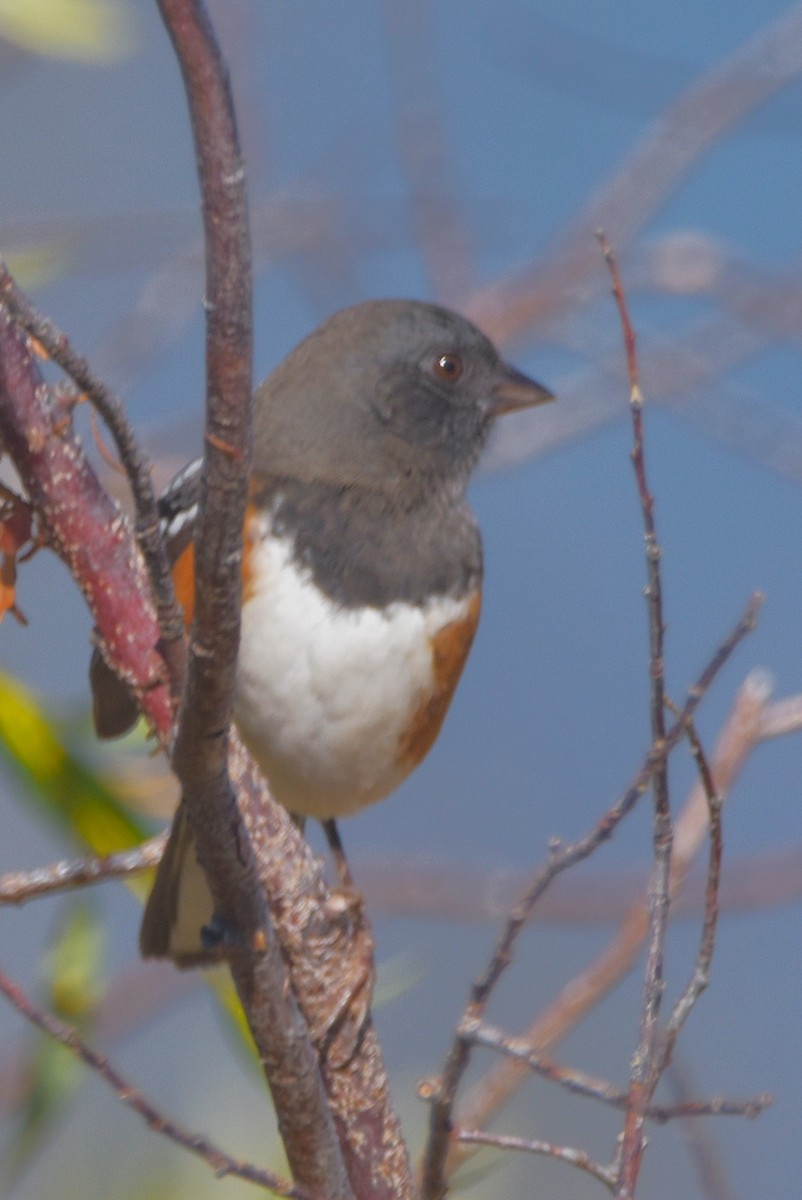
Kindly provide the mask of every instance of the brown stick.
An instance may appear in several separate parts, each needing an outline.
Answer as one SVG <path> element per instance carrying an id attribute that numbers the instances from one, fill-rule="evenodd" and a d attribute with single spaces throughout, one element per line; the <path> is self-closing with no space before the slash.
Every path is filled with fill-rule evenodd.
<path id="1" fill-rule="evenodd" d="M 218 1177 L 233 1176 L 255 1184 L 289 1200 L 311 1200 L 308 1193 L 271 1172 L 230 1156 L 202 1136 L 191 1132 L 159 1111 L 146 1096 L 125 1079 L 109 1061 L 90 1047 L 76 1031 L 35 1005 L 20 988 L 0 972 L 0 991 L 24 1017 L 43 1032 L 77 1054 L 80 1059 L 114 1089 L 120 1100 L 139 1114 L 149 1127 L 176 1142 L 205 1161 Z"/>
<path id="2" fill-rule="evenodd" d="M 273 1096 L 294 1179 L 312 1194 L 344 1200 L 352 1196 L 314 1049 L 288 979 L 286 963 L 270 924 L 250 836 L 241 822 L 227 764 L 228 742 L 239 635 L 242 535 L 251 451 L 252 331 L 250 245 L 244 174 L 227 74 L 206 12 L 201 0 L 159 0 L 159 7 L 181 67 L 190 112 L 201 193 L 206 249 L 206 442 L 195 549 L 196 599 L 185 694 L 172 758 L 202 865 L 206 873 L 221 924 L 237 934 L 227 957 Z"/>

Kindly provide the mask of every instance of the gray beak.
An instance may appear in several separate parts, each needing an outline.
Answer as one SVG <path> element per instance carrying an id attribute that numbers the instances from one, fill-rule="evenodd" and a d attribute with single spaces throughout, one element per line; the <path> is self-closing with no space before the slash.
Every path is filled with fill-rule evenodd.
<path id="1" fill-rule="evenodd" d="M 501 363 L 501 376 L 492 389 L 489 404 L 489 413 L 494 417 L 529 407 L 536 406 L 555 399 L 554 395 L 545 387 L 509 365 Z"/>

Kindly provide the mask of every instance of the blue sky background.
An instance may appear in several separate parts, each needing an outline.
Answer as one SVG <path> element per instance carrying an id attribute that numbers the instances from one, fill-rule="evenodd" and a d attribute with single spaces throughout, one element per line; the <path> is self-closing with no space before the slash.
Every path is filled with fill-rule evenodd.
<path id="1" fill-rule="evenodd" d="M 788 11 L 781 3 L 567 3 L 442 1 L 411 37 L 412 57 L 396 52 L 401 30 L 391 5 L 228 2 L 216 5 L 230 57 L 250 175 L 261 239 L 283 251 L 258 272 L 255 371 L 259 377 L 333 308 L 372 296 L 436 294 L 416 233 L 410 185 L 399 154 L 398 104 L 423 104 L 422 125 L 434 148 L 433 186 L 440 187 L 462 250 L 451 254 L 454 305 L 470 309 L 478 289 L 538 261 L 686 87 Z M 601 263 L 571 295 L 505 348 L 509 357 L 559 392 L 559 415 L 541 415 L 552 444 L 511 469 L 484 472 L 472 489 L 487 548 L 485 608 L 478 641 L 442 736 L 429 759 L 396 796 L 342 830 L 358 877 L 360 860 L 392 854 L 528 869 L 543 860 L 549 837 L 580 835 L 625 788 L 649 743 L 647 649 L 640 513 L 628 458 L 630 438 L 616 318 Z M 699 727 L 710 745 L 741 680 L 756 665 L 773 673 L 777 697 L 802 692 L 802 424 L 798 322 L 793 310 L 802 227 L 802 82 L 792 83 L 716 142 L 656 210 L 644 209 L 644 230 L 621 257 L 645 365 L 656 347 L 671 342 L 654 404 L 644 369 L 649 470 L 663 552 L 669 690 L 679 700 L 756 588 L 767 593 L 759 629 L 725 669 L 703 707 Z M 13 55 L 1 74 L 0 247 L 6 254 L 49 231 L 63 270 L 36 290 L 37 300 L 123 391 L 132 418 L 164 463 L 194 452 L 203 390 L 201 283 L 196 270 L 174 265 L 197 236 L 197 192 L 184 101 L 170 47 L 149 2 L 130 4 L 131 53 L 105 66 Z M 711 1127 L 732 1184 L 728 1197 L 785 1200 L 799 1189 L 801 959 L 798 903 L 723 918 L 711 987 L 689 1022 L 680 1053 L 700 1095 L 774 1092 L 776 1106 L 757 1123 L 723 1120 Z M 162 1017 L 114 1048 L 114 1056 L 171 1111 L 241 1154 L 264 1158 L 264 1108 L 257 1084 L 241 1107 L 239 1074 L 204 989 L 190 986 Z M 413 1082 L 439 1065 L 470 980 L 486 961 L 494 928 L 396 919 L 377 920 L 379 958 L 421 981 L 378 1013 L 402 1111 L 416 1143 L 425 1119 Z M 18 1196 L 139 1194 L 123 1181 L 144 1162 L 195 1196 L 245 1194 L 244 1185 L 211 1182 L 202 1168 L 178 1159 L 92 1080 L 52 1150 L 20 1188 Z M 19 598 L 31 625 L 1 627 L 0 660 L 67 713 L 85 709 L 89 621 L 62 568 L 41 554 L 22 575 Z M 728 859 L 800 842 L 802 739 L 797 735 L 758 749 L 728 803 L 724 824 Z M 515 1031 L 607 940 L 609 929 L 565 929 L 543 923 L 530 930 L 492 1016 Z M 618 1119 L 534 1081 L 498 1128 L 578 1145 L 609 1158 Z M 637 1032 L 638 976 L 626 983 L 560 1048 L 560 1058 L 624 1083 Z M 722 312 L 727 315 L 731 361 L 747 350 L 757 327 L 765 343 L 695 392 L 670 382 L 687 331 Z M 600 1187 L 564 1167 L 528 1160 L 505 1163 L 464 1193 L 595 1197 Z M 652 1200 L 703 1195 L 676 1129 L 654 1130 L 641 1191 Z M 38 865 L 64 850 L 20 805 L 7 778 L 0 793 L 5 835 L 0 869 Z M 3 965 L 29 983 L 59 906 L 49 903 L 4 914 Z M 137 910 L 120 889 L 95 894 L 109 908 L 113 970 L 134 968 Z M 649 859 L 649 820 L 645 806 L 592 865 L 626 870 Z M 746 283 L 767 280 L 790 297 L 786 334 L 765 333 L 768 309 L 729 313 Z M 681 922 L 670 938 L 668 998 L 683 986 L 691 967 L 697 926 Z M 124 341 L 136 306 L 156 295 L 162 347 L 150 330 L 133 353 Z M 0 1009 L 0 1062 L 25 1036 L 18 1017 Z M 671 765 L 677 804 L 694 776 L 682 750 Z M 498 446 L 539 437 L 537 413 Z M 724 353 L 711 334 L 694 347 L 700 362 Z M 695 270 L 724 282 L 706 293 L 687 284 Z M 692 247 L 678 273 L 678 234 Z M 670 266 L 682 283 L 673 295 L 664 286 Z"/>

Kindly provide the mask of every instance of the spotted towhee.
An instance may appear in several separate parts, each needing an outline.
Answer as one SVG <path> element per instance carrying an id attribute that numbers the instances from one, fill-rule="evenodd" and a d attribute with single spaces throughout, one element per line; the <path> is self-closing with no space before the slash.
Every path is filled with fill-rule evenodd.
<path id="1" fill-rule="evenodd" d="M 387 300 L 366 303 L 338 312 L 299 344 L 254 393 L 254 460 L 244 534 L 242 627 L 235 700 L 236 724 L 278 801 L 298 817 L 338 818 L 387 796 L 426 755 L 439 731 L 476 631 L 481 606 L 482 554 L 479 530 L 465 499 L 466 485 L 496 416 L 552 399 L 549 391 L 506 364 L 488 339 L 468 319 L 427 303 Z M 212 916 L 211 900 L 195 856 L 189 823 L 181 806 L 142 924 L 142 953 L 194 962 L 200 953 L 199 932 Z M 190 621 L 194 601 L 193 539 L 200 480 L 199 460 L 178 475 L 159 502 L 180 601 Z M 96 654 L 93 672 L 96 726 L 103 737 L 122 733 L 136 717 L 131 699 Z"/>

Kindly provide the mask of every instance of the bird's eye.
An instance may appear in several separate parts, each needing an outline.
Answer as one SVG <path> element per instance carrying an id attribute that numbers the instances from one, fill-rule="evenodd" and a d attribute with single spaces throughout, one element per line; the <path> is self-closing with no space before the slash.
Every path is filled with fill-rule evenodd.
<path id="1" fill-rule="evenodd" d="M 434 366 L 434 371 L 437 377 L 441 380 L 448 383 L 455 383 L 461 376 L 463 372 L 463 363 L 461 357 L 456 354 L 450 353 L 440 355 L 435 359 Z"/>

